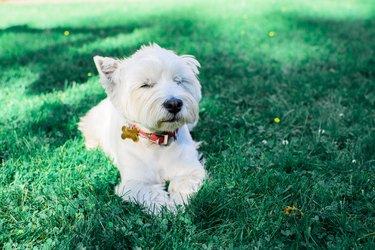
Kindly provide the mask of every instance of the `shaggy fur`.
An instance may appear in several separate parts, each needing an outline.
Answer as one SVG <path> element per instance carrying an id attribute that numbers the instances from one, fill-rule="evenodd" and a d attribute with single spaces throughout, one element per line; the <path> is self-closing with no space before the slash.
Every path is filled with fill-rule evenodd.
<path id="1" fill-rule="evenodd" d="M 100 76 L 100 80 L 106 92 L 108 97 L 88 112 L 80 121 L 79 127 L 85 139 L 85 144 L 88 149 L 99 147 L 112 158 L 121 175 L 121 181 L 114 191 L 126 201 L 135 201 L 143 205 L 151 212 L 159 212 L 163 206 L 173 211 L 176 205 L 186 204 L 189 197 L 198 191 L 206 175 L 204 168 L 199 160 L 197 145 L 193 140 L 188 130 L 198 122 L 198 104 L 201 98 L 201 87 L 197 78 L 199 65 L 198 61 L 192 56 L 178 56 L 173 52 L 153 44 L 149 46 L 144 46 L 130 57 L 121 60 L 105 57 L 94 56 L 94 60 Z M 176 140 L 170 142 L 167 146 L 155 144 L 144 138 L 140 138 L 138 142 L 121 138 L 121 128 L 125 125 L 134 125 L 144 131 L 152 133 L 163 133 L 178 130 Z M 179 98 L 183 103 L 180 111 L 175 114 L 168 111 L 163 104 L 172 98 Z M 169 181 L 169 188 L 165 190 L 165 181 Z"/>

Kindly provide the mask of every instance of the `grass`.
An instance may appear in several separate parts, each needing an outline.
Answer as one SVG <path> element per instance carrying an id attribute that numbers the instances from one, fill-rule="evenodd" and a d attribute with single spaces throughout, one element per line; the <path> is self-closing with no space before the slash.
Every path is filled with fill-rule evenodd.
<path id="1" fill-rule="evenodd" d="M 288 248 L 375 249 L 375 10 L 373 1 L 324 1 L 189 1 L 183 3 L 150 0 L 106 3 L 0 4 L 0 101 L 2 105 L 0 116 L 0 248 L 8 249 L 93 248 L 218 249 Z M 112 162 L 99 151 L 86 151 L 76 125 L 79 117 L 106 96 L 99 84 L 92 57 L 98 55 L 120 57 L 130 55 L 141 45 L 152 41 L 176 51 L 195 55 L 202 65 L 200 77 L 204 96 L 201 104 L 200 123 L 193 133 L 194 139 L 205 142 L 201 148 L 210 177 L 184 212 L 154 217 L 143 213 L 137 205 L 125 203 L 113 193 L 113 189 L 120 177 Z M 282 210 L 288 206 L 295 206 L 304 212 L 304 216 L 287 216 Z"/>

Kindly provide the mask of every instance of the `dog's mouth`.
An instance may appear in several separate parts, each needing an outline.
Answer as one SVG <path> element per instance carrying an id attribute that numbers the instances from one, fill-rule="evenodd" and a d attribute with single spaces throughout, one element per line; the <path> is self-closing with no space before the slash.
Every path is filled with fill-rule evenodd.
<path id="1" fill-rule="evenodd" d="M 177 116 L 173 116 L 172 118 L 160 121 L 163 123 L 173 123 L 181 121 L 181 118 Z"/>
<path id="2" fill-rule="evenodd" d="M 168 120 L 164 120 L 161 122 L 166 123 L 172 123 L 177 122 L 181 119 L 174 117 Z"/>

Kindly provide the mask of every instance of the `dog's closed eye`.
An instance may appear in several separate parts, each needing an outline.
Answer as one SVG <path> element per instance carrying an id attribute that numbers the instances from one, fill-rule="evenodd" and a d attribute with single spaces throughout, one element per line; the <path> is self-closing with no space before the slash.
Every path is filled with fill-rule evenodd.
<path id="1" fill-rule="evenodd" d="M 152 86 L 148 84 L 144 84 L 144 83 L 139 87 L 142 88 L 151 88 Z"/>
<path id="2" fill-rule="evenodd" d="M 174 78 L 174 82 L 175 82 L 179 85 L 180 85 L 186 82 L 182 77 L 178 76 L 177 76 L 175 77 Z"/>
<path id="3" fill-rule="evenodd" d="M 150 88 L 154 86 L 156 84 L 151 81 L 152 80 L 147 79 L 146 81 L 142 82 L 142 85 L 141 83 L 140 88 Z"/>

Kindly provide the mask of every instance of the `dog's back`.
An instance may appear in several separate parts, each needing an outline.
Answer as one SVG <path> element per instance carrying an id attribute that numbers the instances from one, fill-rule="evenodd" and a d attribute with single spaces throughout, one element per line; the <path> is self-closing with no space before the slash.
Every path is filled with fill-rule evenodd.
<path id="1" fill-rule="evenodd" d="M 88 149 L 93 149 L 97 147 L 103 148 L 103 143 L 105 143 L 104 139 L 107 133 L 106 129 L 110 120 L 109 113 L 110 107 L 107 107 L 111 104 L 108 98 L 106 98 L 97 105 L 91 109 L 89 111 L 85 116 L 81 118 L 78 124 L 78 128 L 82 133 L 85 139 L 85 144 Z"/>

